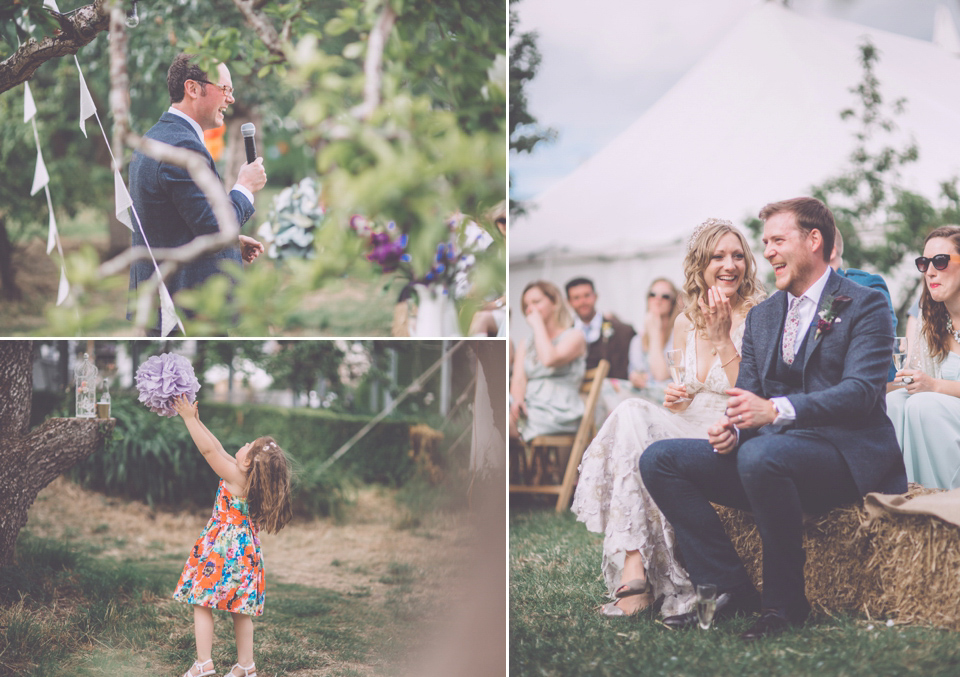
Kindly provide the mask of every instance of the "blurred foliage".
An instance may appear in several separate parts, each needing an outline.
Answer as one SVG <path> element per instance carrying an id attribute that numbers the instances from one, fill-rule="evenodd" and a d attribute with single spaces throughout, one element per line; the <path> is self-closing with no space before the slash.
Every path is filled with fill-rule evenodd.
<path id="1" fill-rule="evenodd" d="M 297 396 L 315 389 L 323 379 L 337 396 L 333 402 L 332 409 L 341 410 L 343 406 L 343 391 L 338 372 L 338 368 L 344 356 L 343 348 L 333 341 L 279 341 L 277 351 L 267 357 L 264 366 L 266 370 L 274 379 L 273 388 L 288 388 Z"/>
<path id="2" fill-rule="evenodd" d="M 843 263 L 845 268 L 871 269 L 886 274 L 921 253 L 926 235 L 941 225 L 960 222 L 960 199 L 957 176 L 940 183 L 941 207 L 937 207 L 929 198 L 903 189 L 899 182 L 899 168 L 918 161 L 921 152 L 914 141 L 898 149 L 886 144 L 883 140 L 898 128 L 894 118 L 906 109 L 908 102 L 903 98 L 887 101 L 881 91 L 875 68 L 880 59 L 880 51 L 866 38 L 859 47 L 863 79 L 849 90 L 856 98 L 856 105 L 840 112 L 840 118 L 858 123 L 854 133 L 856 143 L 849 159 L 849 166 L 833 177 L 810 189 L 810 194 L 829 206 L 844 239 Z M 905 313 L 916 297 L 921 279 L 918 275 L 913 283 L 905 286 L 900 299 L 894 299 L 894 308 L 900 321 L 905 321 Z M 763 232 L 763 222 L 753 218 L 745 224 L 757 237 Z"/>
<path id="3" fill-rule="evenodd" d="M 269 52 L 229 0 L 192 0 L 180 3 L 140 4 L 141 25 L 128 31 L 132 128 L 143 133 L 169 104 L 164 79 L 170 60 L 180 51 L 196 52 L 207 68 L 220 59 L 230 64 L 238 101 L 230 110 L 240 118 L 255 110 L 263 117 L 268 147 L 273 133 L 282 138 L 284 151 L 315 156 L 315 171 L 323 177 L 324 199 L 335 227 L 323 229 L 316 239 L 317 258 L 305 265 L 286 261 L 282 268 L 259 264 L 246 269 L 228 298 L 223 280 L 210 280 L 203 288 L 177 296 L 177 305 L 196 312 L 196 318 L 184 321 L 189 335 L 268 335 L 287 332 L 298 313 L 298 299 L 364 261 L 346 226 L 350 215 L 359 211 L 371 219 L 394 220 L 411 238 L 410 252 L 418 269 L 428 269 L 448 217 L 458 211 L 494 233 L 484 214 L 506 196 L 506 13 L 502 0 L 453 0 L 442 3 L 417 3 L 389 0 L 398 18 L 385 46 L 382 68 L 382 103 L 364 120 L 350 112 L 363 100 L 365 44 L 385 3 L 381 0 L 265 2 L 262 12 L 287 39 L 285 58 Z M 68 256 L 68 276 L 76 291 L 68 306 L 49 310 L 47 335 L 94 334 L 108 322 L 94 312 L 86 292 L 108 283 L 86 275 L 88 255 Z M 86 79 L 107 126 L 108 61 L 106 36 L 95 39 L 79 55 Z M 503 255 L 484 258 L 459 321 L 465 330 L 477 300 L 502 293 L 507 270 Z M 91 189 L 54 201 L 57 210 L 82 198 L 112 210 L 112 182 L 90 176 Z M 62 72 L 65 88 L 56 101 L 79 101 L 78 79 L 71 58 L 45 63 L 37 74 Z M 270 169 L 271 183 L 299 181 L 303 163 L 286 161 L 292 175 L 286 178 Z M 14 198 L 25 201 L 24 213 L 45 225 L 42 207 L 19 193 Z M 14 113 L 23 91 L 18 88 L 0 96 L 0 100 Z M 15 114 L 0 116 L 0 135 L 8 127 L 24 127 Z M 93 134 L 84 148 L 71 153 L 86 159 L 99 142 Z M 72 105 L 59 112 L 58 128 L 69 128 Z M 54 124 L 44 119 L 44 147 Z M 50 93 L 39 86 L 33 90 L 38 102 Z"/>
<path id="4" fill-rule="evenodd" d="M 516 11 L 511 8 L 521 0 L 510 0 L 510 69 L 509 73 L 510 93 L 509 117 L 508 122 L 510 151 L 520 153 L 532 153 L 536 146 L 543 142 L 553 142 L 558 134 L 553 128 L 541 126 L 534 115 L 528 111 L 528 104 L 525 87 L 536 76 L 541 63 L 542 57 L 536 43 L 538 36 L 536 30 L 515 34 L 515 28 L 519 20 Z M 510 199 L 510 214 L 521 214 L 525 211 L 522 204 Z"/>
<path id="5" fill-rule="evenodd" d="M 201 401 L 202 420 L 230 454 L 259 436 L 272 435 L 291 459 L 294 470 L 293 503 L 298 514 L 339 517 L 351 500 L 359 482 L 401 486 L 415 475 L 415 465 L 409 457 L 409 421 L 382 421 L 340 460 L 321 473 L 318 466 L 368 421 L 367 417 L 337 415 L 326 411 L 254 405 L 236 406 Z M 210 504 L 219 479 L 205 461 L 179 418 L 164 418 L 147 410 L 132 394 L 114 395 L 111 415 L 118 420 L 114 437 L 106 447 L 72 468 L 69 475 L 86 487 L 109 494 L 141 500 L 151 505 Z M 59 413 L 68 416 L 73 406 L 72 398 Z"/>

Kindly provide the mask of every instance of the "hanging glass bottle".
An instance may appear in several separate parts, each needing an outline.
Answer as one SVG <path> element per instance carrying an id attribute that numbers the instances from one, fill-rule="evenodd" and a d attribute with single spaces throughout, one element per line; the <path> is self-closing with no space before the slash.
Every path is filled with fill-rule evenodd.
<path id="1" fill-rule="evenodd" d="M 111 398 L 109 388 L 110 383 L 109 379 L 103 379 L 103 392 L 101 395 L 98 405 L 98 418 L 105 419 L 109 419 L 111 415 Z"/>
<path id="2" fill-rule="evenodd" d="M 82 362 L 75 369 L 76 403 L 76 418 L 96 418 L 96 382 L 98 370 L 89 360 L 89 355 L 85 352 Z"/>

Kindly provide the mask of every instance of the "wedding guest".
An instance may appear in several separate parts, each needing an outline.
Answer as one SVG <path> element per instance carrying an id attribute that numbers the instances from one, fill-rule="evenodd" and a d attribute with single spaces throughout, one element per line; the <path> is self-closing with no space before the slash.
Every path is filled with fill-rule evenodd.
<path id="1" fill-rule="evenodd" d="M 897 372 L 895 383 L 901 386 L 887 394 L 887 409 L 903 453 L 908 481 L 919 483 L 928 488 L 952 489 L 960 487 L 960 332 L 955 328 L 960 326 L 960 226 L 943 226 L 932 231 L 926 239 L 922 256 L 916 259 L 917 266 L 923 277 L 918 331 L 910 340 L 910 348 L 907 367 Z"/>
<path id="2" fill-rule="evenodd" d="M 586 369 L 592 369 L 604 358 L 610 363 L 609 378 L 628 379 L 629 343 L 636 333 L 633 327 L 623 322 L 612 313 L 600 313 L 596 306 L 598 297 L 593 282 L 584 276 L 569 280 L 565 286 L 568 302 L 575 313 L 574 326 L 582 331 L 586 338 L 588 349 L 586 360 Z"/>
<path id="3" fill-rule="evenodd" d="M 584 411 L 584 404 L 578 392 L 585 373 L 586 342 L 582 332 L 574 328 L 571 317 L 558 288 L 550 282 L 541 280 L 532 282 L 526 286 L 521 297 L 521 310 L 532 332 L 531 337 L 516 348 L 511 386 L 510 436 L 528 441 L 541 434 L 575 432 L 578 427 Z"/>
<path id="4" fill-rule="evenodd" d="M 673 331 L 675 322 L 683 307 L 683 303 L 679 293 L 673 282 L 666 278 L 661 277 L 654 280 L 649 287 L 647 295 L 647 307 L 643 333 L 635 335 L 631 341 L 628 353 L 628 368 L 630 389 L 624 397 L 641 396 L 656 402 L 662 402 L 664 389 L 670 378 L 666 355 L 673 347 Z"/>
<path id="5" fill-rule="evenodd" d="M 773 267 L 778 292 L 751 310 L 745 322 L 737 387 L 727 390 L 726 412 L 707 430 L 707 439 L 672 439 L 653 442 L 640 457 L 641 480 L 674 530 L 676 543 L 693 584 L 714 584 L 717 588 L 715 620 L 721 621 L 735 614 L 762 611 L 759 619 L 740 636 L 747 641 L 776 635 L 804 622 L 810 611 L 804 581 L 803 517 L 859 500 L 870 491 L 900 493 L 906 490 L 906 476 L 893 427 L 886 415 L 883 396 L 893 340 L 892 324 L 883 294 L 840 277 L 828 266 L 836 230 L 833 215 L 823 203 L 813 198 L 799 198 L 769 204 L 762 209 L 764 255 Z M 710 502 L 752 511 L 763 546 L 762 598 L 756 589 Z M 664 618 L 664 626 L 681 630 L 698 626 L 695 612 Z"/>
<path id="6" fill-rule="evenodd" d="M 626 400 L 614 410 L 584 454 L 572 510 L 590 531 L 604 534 L 601 570 L 611 597 L 620 599 L 602 606 L 601 613 L 608 617 L 633 615 L 663 595 L 662 613 L 668 617 L 690 611 L 695 601 L 689 577 L 677 560 L 671 526 L 662 519 L 638 472 L 638 458 L 653 441 L 665 438 L 694 437 L 706 439 L 708 427 L 722 414 L 728 397 L 723 392 L 738 379 L 743 324 L 747 311 L 764 297 L 756 272 L 756 264 L 745 237 L 728 221 L 711 218 L 696 228 L 689 241 L 684 263 L 686 309 L 674 321 L 673 346 L 682 347 L 685 369 L 682 382 L 667 384 L 663 407 L 641 399 Z M 660 339 L 655 337 L 651 343 L 658 347 Z"/>
<path id="7" fill-rule="evenodd" d="M 143 231 L 135 226 L 132 237 L 132 246 L 144 246 L 144 235 L 152 247 L 180 247 L 201 236 L 219 232 L 220 226 L 206 197 L 194 182 L 187 169 L 153 159 L 135 150 L 129 168 L 130 194 Z M 216 167 L 203 142 L 203 131 L 220 127 L 227 107 L 234 102 L 232 82 L 228 67 L 222 63 L 217 66 L 217 82 L 211 82 L 206 74 L 195 62 L 195 55 L 180 54 L 173 61 L 166 76 L 171 106 L 144 136 L 166 144 L 195 151 L 203 156 L 210 168 L 216 174 Z M 171 295 L 182 289 L 200 286 L 211 275 L 228 272 L 232 264 L 251 263 L 264 251 L 263 244 L 241 233 L 236 244 L 216 252 L 205 254 L 182 266 L 166 279 L 166 286 Z M 254 213 L 254 194 L 264 187 L 267 178 L 260 157 L 252 163 L 244 164 L 228 196 L 241 227 Z M 131 265 L 129 287 L 131 304 L 135 301 L 138 288 L 155 274 L 153 262 L 141 259 Z M 158 309 L 155 325 L 146 332 L 151 336 L 161 336 L 161 317 Z M 127 318 L 133 319 L 132 309 Z"/>
<path id="8" fill-rule="evenodd" d="M 895 335 L 898 322 L 893 306 L 891 297 L 886 282 L 880 275 L 857 269 L 843 267 L 843 257 L 844 245 L 841 230 L 837 228 L 833 251 L 829 265 L 837 274 L 856 283 L 879 291 L 885 296 L 892 319 Z M 888 370 L 888 383 L 893 381 L 896 368 L 892 360 Z"/>

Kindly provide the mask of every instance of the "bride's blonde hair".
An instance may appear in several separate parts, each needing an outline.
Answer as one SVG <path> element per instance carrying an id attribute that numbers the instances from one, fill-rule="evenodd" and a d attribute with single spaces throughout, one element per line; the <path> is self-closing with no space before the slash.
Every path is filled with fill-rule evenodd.
<path id="1" fill-rule="evenodd" d="M 688 241 L 686 254 L 683 265 L 685 278 L 683 286 L 683 292 L 686 304 L 683 312 L 697 331 L 702 332 L 706 329 L 705 319 L 697 301 L 702 298 L 706 303 L 708 287 L 705 280 L 704 273 L 721 238 L 731 232 L 737 237 L 744 254 L 745 270 L 738 292 L 741 302 L 739 308 L 745 311 L 762 301 L 766 294 L 757 276 L 757 265 L 750 247 L 742 233 L 733 226 L 732 222 L 722 219 L 709 218 L 696 228 Z"/>

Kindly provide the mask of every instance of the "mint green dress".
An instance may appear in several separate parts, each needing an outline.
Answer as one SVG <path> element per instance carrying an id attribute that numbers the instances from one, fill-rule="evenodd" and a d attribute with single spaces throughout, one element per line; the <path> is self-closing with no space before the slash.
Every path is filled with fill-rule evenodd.
<path id="1" fill-rule="evenodd" d="M 584 403 L 579 393 L 586 366 L 586 355 L 576 358 L 569 363 L 558 367 L 546 367 L 538 361 L 532 336 L 528 341 L 524 364 L 527 380 L 525 399 L 528 417 L 520 422 L 520 434 L 526 442 L 539 435 L 577 432 L 584 410 Z M 551 341 L 555 346 L 570 332 L 579 330 L 570 327 Z"/>
<path id="2" fill-rule="evenodd" d="M 908 481 L 918 483 L 927 488 L 952 489 L 960 487 L 960 398 L 940 393 L 924 392 L 909 395 L 903 387 L 888 393 L 886 397 L 887 413 L 894 425 L 904 458 Z M 960 381 L 960 355 L 950 352 L 943 361 L 921 370 L 937 378 Z"/>

